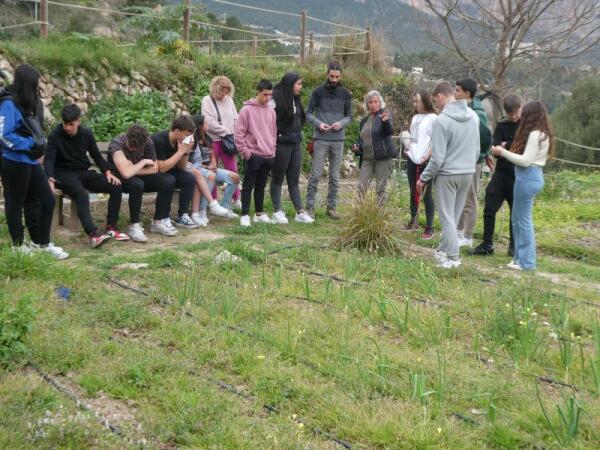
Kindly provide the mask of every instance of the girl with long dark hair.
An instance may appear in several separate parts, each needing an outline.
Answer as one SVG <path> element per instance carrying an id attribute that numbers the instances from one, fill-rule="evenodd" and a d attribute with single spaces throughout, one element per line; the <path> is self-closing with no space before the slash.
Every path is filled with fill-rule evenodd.
<path id="1" fill-rule="evenodd" d="M 41 102 L 38 93 L 40 72 L 31 65 L 23 64 L 15 70 L 14 83 L 10 90 L 11 96 L 0 103 L 0 149 L 2 153 L 2 180 L 4 189 L 6 217 L 9 231 L 13 242 L 14 249 L 26 254 L 39 250 L 46 251 L 59 260 L 70 256 L 60 248 L 50 243 L 50 232 L 55 200 L 52 190 L 39 160 L 43 153 L 44 139 L 41 130 L 41 122 L 43 118 Z M 36 226 L 35 234 L 30 228 L 30 234 L 34 242 L 30 245 L 24 245 L 24 230 L 22 218 L 25 207 L 25 216 L 30 218 L 27 223 L 35 222 Z M 31 212 L 28 208 L 35 208 Z"/>
<path id="2" fill-rule="evenodd" d="M 302 139 L 302 128 L 307 118 L 300 97 L 302 86 L 302 79 L 298 73 L 289 72 L 285 74 L 278 84 L 274 86 L 273 95 L 276 110 L 277 136 L 276 151 L 270 188 L 270 193 L 273 205 L 273 223 L 288 224 L 287 219 L 281 205 L 281 196 L 283 180 L 287 177 L 288 190 L 296 212 L 295 221 L 302 223 L 311 223 L 315 221 L 304 211 L 299 187 L 299 179 L 302 161 L 301 143 Z"/>
<path id="3" fill-rule="evenodd" d="M 543 169 L 548 158 L 552 156 L 554 149 L 554 135 L 547 111 L 543 104 L 537 100 L 526 104 L 522 109 L 521 122 L 509 151 L 500 146 L 493 146 L 492 153 L 496 156 L 501 156 L 515 164 L 515 181 L 513 193 L 513 206 L 511 218 L 515 245 L 514 259 L 506 267 L 517 270 L 536 270 L 536 248 L 534 227 L 532 217 L 533 204 L 536 196 L 543 188 L 544 184 Z"/>
<path id="4" fill-rule="evenodd" d="M 419 90 L 412 95 L 412 101 L 415 111 L 410 127 L 410 143 L 405 152 L 407 159 L 407 175 L 410 192 L 410 201 L 411 219 L 404 229 L 411 230 L 416 227 L 418 205 L 421 200 L 425 202 L 426 223 L 422 239 L 429 239 L 433 238 L 434 203 L 431 186 L 427 189 L 422 200 L 416 188 L 416 182 L 426 166 L 431 156 L 431 136 L 433 124 L 437 116 L 434 111 L 429 92 L 425 90 Z"/>

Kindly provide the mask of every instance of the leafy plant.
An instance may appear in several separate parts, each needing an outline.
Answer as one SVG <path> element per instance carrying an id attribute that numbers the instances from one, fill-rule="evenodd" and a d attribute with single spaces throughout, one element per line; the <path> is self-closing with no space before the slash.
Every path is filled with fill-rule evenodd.
<path id="1" fill-rule="evenodd" d="M 149 93 L 137 93 L 128 97 L 121 93 L 117 93 L 94 104 L 90 110 L 87 123 L 93 130 L 98 141 L 109 141 L 118 135 L 125 132 L 133 123 L 137 123 L 147 128 L 149 132 L 153 133 L 169 127 L 172 116 L 167 97 L 163 93 L 153 92 Z"/>
<path id="2" fill-rule="evenodd" d="M 31 297 L 27 296 L 22 298 L 13 305 L 3 295 L 0 299 L 0 365 L 6 365 L 27 353 L 28 349 L 25 343 L 27 336 L 32 330 L 35 313 L 32 303 Z"/>
<path id="3" fill-rule="evenodd" d="M 559 419 L 556 424 L 552 422 L 543 404 L 537 383 L 536 385 L 536 393 L 545 421 L 546 427 L 552 434 L 559 445 L 565 447 L 569 445 L 577 436 L 579 429 L 580 416 L 583 409 L 573 395 L 568 398 L 563 406 L 557 404 L 556 407 Z"/>

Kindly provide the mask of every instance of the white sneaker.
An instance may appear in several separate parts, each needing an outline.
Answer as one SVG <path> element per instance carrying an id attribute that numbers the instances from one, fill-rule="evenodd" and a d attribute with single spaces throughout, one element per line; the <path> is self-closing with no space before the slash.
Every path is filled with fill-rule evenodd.
<path id="1" fill-rule="evenodd" d="M 209 205 L 210 213 L 216 216 L 225 217 L 229 216 L 228 215 L 228 209 L 223 207 L 215 200 L 213 200 Z"/>
<path id="2" fill-rule="evenodd" d="M 24 243 L 22 245 L 18 246 L 12 246 L 12 250 L 13 254 L 30 255 L 31 255 L 32 251 L 32 248 Z"/>
<path id="3" fill-rule="evenodd" d="M 68 258 L 69 254 L 66 252 L 60 247 L 56 246 L 52 243 L 50 243 L 46 246 L 40 246 L 39 248 L 43 251 L 47 252 L 55 258 L 59 260 L 63 260 Z"/>
<path id="4" fill-rule="evenodd" d="M 505 266 L 509 269 L 521 271 L 523 270 L 521 266 L 513 260 L 510 260 L 512 261 Z"/>
<path id="5" fill-rule="evenodd" d="M 200 212 L 196 213 L 192 213 L 191 218 L 194 223 L 201 227 L 205 227 L 208 225 L 209 221 L 208 217 L 206 215 L 206 210 L 201 210 Z"/>
<path id="6" fill-rule="evenodd" d="M 130 225 L 128 229 L 128 233 L 131 239 L 136 242 L 140 242 L 144 243 L 148 241 L 148 239 L 144 232 L 144 228 L 142 227 L 140 223 L 135 223 Z"/>
<path id="7" fill-rule="evenodd" d="M 241 198 L 237 200 L 233 201 L 232 205 L 232 209 L 241 210 L 242 208 Z"/>
<path id="8" fill-rule="evenodd" d="M 153 222 L 151 225 L 150 231 L 154 233 L 158 233 L 164 236 L 171 237 L 177 235 L 177 230 L 168 226 L 168 222 L 165 222 L 170 219 L 162 219 L 160 222 L 156 223 Z"/>
<path id="9" fill-rule="evenodd" d="M 161 220 L 161 224 L 162 223 L 167 227 L 175 231 L 175 233 L 177 233 L 177 229 L 176 228 L 169 217 L 166 218 Z"/>
<path id="10" fill-rule="evenodd" d="M 439 263 L 442 263 L 446 261 L 447 259 L 447 253 L 437 249 L 434 255 L 435 260 Z"/>
<path id="11" fill-rule="evenodd" d="M 240 226 L 245 227 L 250 227 L 251 225 L 251 223 L 249 215 L 244 215 L 240 217 Z"/>
<path id="12" fill-rule="evenodd" d="M 284 211 L 281 210 L 277 211 L 273 214 L 272 222 L 276 224 L 281 224 L 283 225 L 288 224 L 288 219 L 287 219 Z"/>
<path id="13" fill-rule="evenodd" d="M 314 222 L 314 220 L 310 215 L 305 212 L 301 212 L 301 213 L 295 215 L 295 221 L 301 223 L 305 223 L 309 224 Z"/>
<path id="14" fill-rule="evenodd" d="M 262 223 L 269 224 L 273 223 L 267 214 L 263 213 L 264 214 L 257 215 L 255 214 L 253 218 L 253 222 L 258 223 Z"/>
<path id="15" fill-rule="evenodd" d="M 231 209 L 227 209 L 227 212 L 225 216 L 222 216 L 229 219 L 234 219 L 239 217 L 238 214 L 234 213 Z"/>
<path id="16" fill-rule="evenodd" d="M 466 238 L 463 236 L 464 237 L 459 237 L 458 242 L 459 249 L 460 248 L 465 246 L 471 248 L 473 245 L 473 239 L 471 238 Z"/>
<path id="17" fill-rule="evenodd" d="M 441 262 L 436 266 L 438 267 L 446 269 L 458 268 L 461 264 L 461 260 L 456 260 L 446 259 L 445 261 Z"/>

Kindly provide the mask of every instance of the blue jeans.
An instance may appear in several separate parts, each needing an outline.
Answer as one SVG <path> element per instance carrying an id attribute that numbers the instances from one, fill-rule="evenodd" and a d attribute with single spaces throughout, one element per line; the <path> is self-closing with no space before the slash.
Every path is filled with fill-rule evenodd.
<path id="1" fill-rule="evenodd" d="M 220 203 L 224 208 L 230 209 L 230 205 L 233 195 L 238 187 L 238 185 L 234 183 L 230 176 L 231 172 L 220 168 L 217 168 L 215 175 L 215 181 L 213 182 L 209 181 L 209 175 L 213 172 L 196 162 L 193 166 L 200 171 L 207 181 L 210 190 L 212 190 L 215 184 L 224 184 L 226 185 L 223 197 Z M 200 204 L 200 210 L 206 210 L 208 202 L 206 198 L 202 197 Z"/>
<path id="2" fill-rule="evenodd" d="M 513 193 L 513 207 L 511 220 L 513 229 L 515 248 L 514 260 L 522 269 L 529 270 L 535 270 L 536 266 L 536 248 L 534 227 L 532 217 L 532 212 L 534 200 L 537 194 L 542 190 L 544 185 L 543 170 L 540 166 L 531 166 L 526 168 L 515 166 L 515 181 Z"/>

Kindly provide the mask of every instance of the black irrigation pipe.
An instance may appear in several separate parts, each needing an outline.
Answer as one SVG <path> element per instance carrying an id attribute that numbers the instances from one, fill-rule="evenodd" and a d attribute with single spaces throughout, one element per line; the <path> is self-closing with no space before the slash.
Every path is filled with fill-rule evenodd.
<path id="1" fill-rule="evenodd" d="M 283 297 L 289 299 L 305 301 L 305 302 L 317 304 L 328 307 L 332 306 L 330 304 L 322 302 L 322 301 L 315 300 L 300 296 L 295 296 L 284 294 Z"/>
<path id="2" fill-rule="evenodd" d="M 115 434 L 122 438 L 127 438 L 118 427 L 114 425 L 105 417 L 82 400 L 75 394 L 69 390 L 41 369 L 35 364 L 30 361 L 26 365 L 34 370 L 41 378 L 59 392 L 74 402 L 77 406 L 93 415 L 99 420 L 101 424 Z"/>
<path id="3" fill-rule="evenodd" d="M 352 445 L 348 442 L 338 438 L 330 433 L 319 428 L 310 425 L 304 420 L 296 415 L 292 415 L 291 419 L 297 423 L 301 424 L 309 429 L 314 433 L 322 436 L 347 449 L 352 449 Z M 214 382 L 221 388 L 243 398 L 250 400 L 257 400 L 253 395 L 244 392 L 231 385 L 218 380 Z M 268 404 L 263 404 L 262 408 L 271 413 L 280 414 L 280 410 L 276 406 Z"/>
<path id="4" fill-rule="evenodd" d="M 155 298 L 160 304 L 165 306 L 169 306 L 173 304 L 173 302 L 167 299 L 159 298 L 148 293 L 142 290 L 128 285 L 124 283 L 114 279 L 108 276 L 108 280 L 114 284 L 124 289 L 129 290 L 143 296 L 150 298 Z M 184 310 L 185 315 L 190 317 L 194 317 L 192 313 L 187 310 Z"/>
<path id="5" fill-rule="evenodd" d="M 291 417 L 294 421 L 308 427 L 311 431 L 324 437 L 348 449 L 352 449 L 352 445 L 319 428 L 311 426 L 298 417 Z M 253 337 L 265 342 L 269 341 L 263 336 L 232 325 L 228 325 L 225 327 L 239 333 Z M 223 388 L 235 393 L 243 397 L 252 399 L 253 397 L 238 390 L 233 386 L 227 384 L 216 380 L 216 384 Z M 110 281 L 119 286 L 144 296 L 149 297 L 151 296 L 144 291 L 127 285 L 111 278 L 109 278 Z M 263 407 L 267 411 L 275 413 L 279 413 L 279 410 L 274 406 L 265 404 Z M 319 370 L 314 364 L 300 360 L 299 362 L 313 370 Z M 195 317 L 190 313 L 186 311 L 186 316 Z"/>
<path id="6" fill-rule="evenodd" d="M 579 392 L 580 390 L 578 387 L 572 384 L 567 383 L 545 376 L 537 376 L 537 379 L 542 382 L 553 385 L 557 385 L 575 390 L 575 391 Z"/>
<path id="7" fill-rule="evenodd" d="M 452 415 L 451 416 L 470 424 L 475 426 L 479 425 L 479 423 L 473 419 L 460 413 L 454 412 L 450 414 Z"/>

